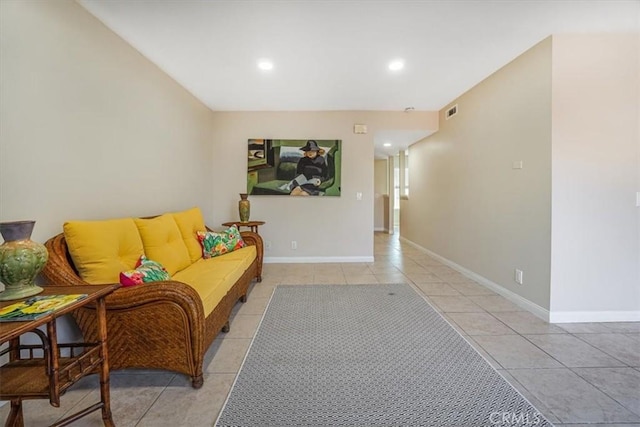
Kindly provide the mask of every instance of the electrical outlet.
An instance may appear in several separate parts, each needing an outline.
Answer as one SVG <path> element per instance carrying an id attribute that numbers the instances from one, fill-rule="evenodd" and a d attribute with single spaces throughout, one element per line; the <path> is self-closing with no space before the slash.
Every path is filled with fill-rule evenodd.
<path id="1" fill-rule="evenodd" d="M 296 250 L 297 248 L 297 241 L 291 241 L 291 248 L 292 250 Z"/>
<path id="2" fill-rule="evenodd" d="M 523 271 L 519 269 L 515 269 L 514 279 L 518 284 L 523 285 Z"/>
<path id="3" fill-rule="evenodd" d="M 272 249 L 272 242 L 270 241 L 265 241 L 265 250 L 269 251 L 270 250 Z"/>

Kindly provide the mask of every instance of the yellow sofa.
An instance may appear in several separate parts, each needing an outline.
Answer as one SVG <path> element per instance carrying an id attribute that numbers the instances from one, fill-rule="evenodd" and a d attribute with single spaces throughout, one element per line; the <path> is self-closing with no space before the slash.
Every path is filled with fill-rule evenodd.
<path id="1" fill-rule="evenodd" d="M 153 368 L 170 370 L 190 375 L 194 389 L 203 386 L 203 356 L 220 331 L 228 331 L 230 313 L 237 301 L 246 301 L 248 287 L 253 279 L 261 281 L 263 246 L 261 236 L 252 232 L 241 232 L 246 247 L 205 260 L 195 232 L 207 230 L 200 209 L 194 208 L 186 211 L 145 218 L 125 218 L 101 221 L 71 221 L 64 224 L 64 232 L 48 240 L 45 244 L 51 256 L 42 273 L 48 285 L 77 285 L 117 283 L 121 272 L 133 269 L 141 254 L 163 265 L 171 276 L 171 280 L 147 283 L 118 289 L 106 299 L 109 360 L 111 369 L 138 368 Z M 94 306 L 74 311 L 73 315 L 87 341 L 97 340 L 97 321 Z"/>

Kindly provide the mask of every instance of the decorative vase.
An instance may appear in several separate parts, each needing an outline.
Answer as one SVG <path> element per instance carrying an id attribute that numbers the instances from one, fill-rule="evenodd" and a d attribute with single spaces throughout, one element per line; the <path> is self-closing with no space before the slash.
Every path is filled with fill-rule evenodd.
<path id="1" fill-rule="evenodd" d="M 5 241 L 0 247 L 0 280 L 6 288 L 0 294 L 0 301 L 15 300 L 35 295 L 44 290 L 35 284 L 34 279 L 44 266 L 48 259 L 48 253 L 44 245 L 30 240 L 31 234 L 35 225 L 35 221 L 17 221 L 0 223 L 0 233 Z"/>
<path id="2" fill-rule="evenodd" d="M 240 221 L 243 222 L 248 222 L 250 215 L 250 202 L 248 199 L 248 194 L 246 193 L 240 193 L 241 200 L 238 203 Z"/>

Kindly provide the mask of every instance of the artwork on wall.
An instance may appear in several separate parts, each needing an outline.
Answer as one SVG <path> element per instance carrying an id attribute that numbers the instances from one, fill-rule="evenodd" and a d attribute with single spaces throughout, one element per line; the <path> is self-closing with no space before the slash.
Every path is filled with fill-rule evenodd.
<path id="1" fill-rule="evenodd" d="M 325 196 L 340 196 L 341 190 L 341 140 L 322 140 L 318 139 L 304 140 L 248 139 L 247 193 L 251 195 Z"/>

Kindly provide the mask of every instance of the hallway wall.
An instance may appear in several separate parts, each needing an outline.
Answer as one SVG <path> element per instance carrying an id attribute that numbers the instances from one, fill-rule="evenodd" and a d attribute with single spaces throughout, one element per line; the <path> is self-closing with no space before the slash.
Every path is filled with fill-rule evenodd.
<path id="1" fill-rule="evenodd" d="M 502 293 L 546 316 L 553 322 L 640 321 L 640 210 L 635 203 L 640 186 L 640 36 L 636 34 L 587 35 L 555 35 L 544 40 L 450 104 L 458 104 L 458 114 L 446 121 L 441 110 L 439 132 L 411 146 L 410 171 L 412 190 L 410 199 L 402 203 L 402 236 L 500 289 Z M 514 281 L 515 268 L 524 271 L 522 286 Z"/>
<path id="2" fill-rule="evenodd" d="M 449 104 L 458 106 L 458 114 L 446 121 L 443 109 L 440 113 L 440 131 L 410 147 L 409 166 L 411 191 L 409 199 L 402 202 L 401 219 L 401 236 L 489 280 L 545 309 L 549 310 L 550 243 L 551 233 L 551 39 L 547 38 Z M 513 281 L 515 268 L 524 270 L 524 286 Z M 523 161 L 523 169 L 514 169 L 512 163 Z"/>

